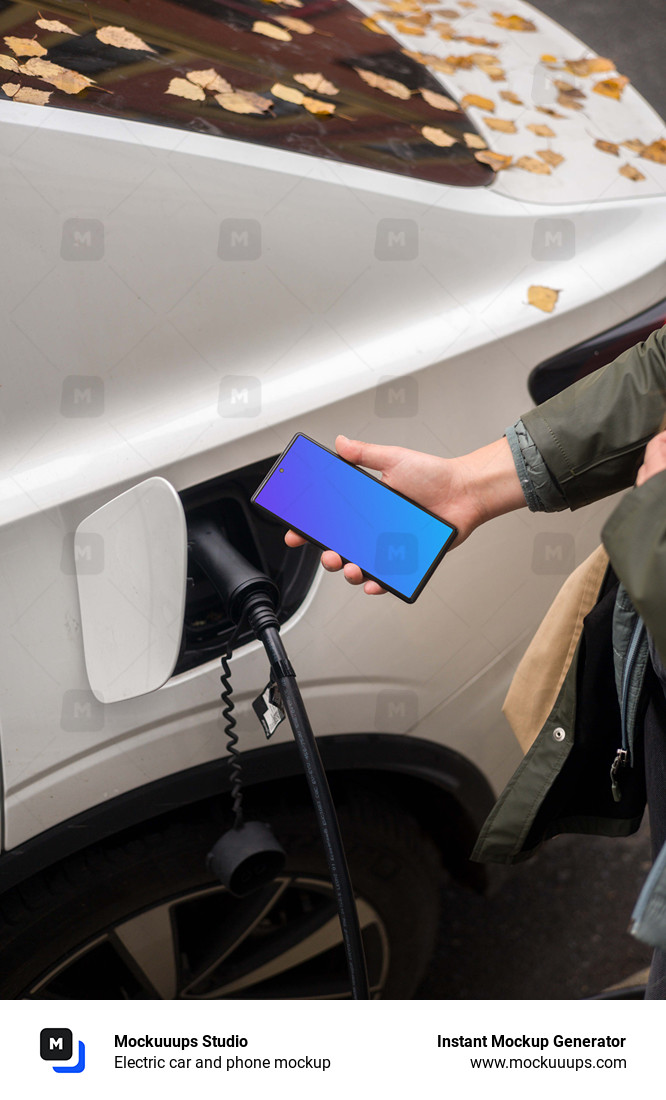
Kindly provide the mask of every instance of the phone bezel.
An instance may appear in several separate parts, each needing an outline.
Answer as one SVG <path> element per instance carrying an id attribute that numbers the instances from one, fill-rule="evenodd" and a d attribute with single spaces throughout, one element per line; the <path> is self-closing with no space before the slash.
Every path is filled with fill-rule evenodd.
<path id="1" fill-rule="evenodd" d="M 418 504 L 405 494 L 379 480 L 360 467 L 349 461 L 303 432 L 297 432 L 284 449 L 264 478 L 250 499 L 252 504 L 263 512 L 279 520 L 308 541 L 324 550 L 334 548 L 325 546 L 306 533 L 291 525 L 288 520 L 258 503 L 256 498 L 273 475 L 297 439 L 302 437 L 370 479 L 387 491 L 401 497 L 417 508 L 451 529 L 451 534 L 412 594 L 408 596 L 392 587 L 382 579 L 362 570 L 364 578 L 374 581 L 403 601 L 410 604 L 415 602 L 458 534 L 458 530 L 454 525 L 438 516 L 428 509 Z M 348 559 L 342 558 L 343 562 L 347 563 Z"/>

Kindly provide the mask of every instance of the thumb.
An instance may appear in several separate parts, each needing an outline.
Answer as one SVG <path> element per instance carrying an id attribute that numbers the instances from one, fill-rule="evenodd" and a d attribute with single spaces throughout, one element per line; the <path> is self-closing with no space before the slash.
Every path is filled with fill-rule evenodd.
<path id="1" fill-rule="evenodd" d="M 349 439 L 343 435 L 337 435 L 335 442 L 336 450 L 341 457 L 354 464 L 366 467 L 373 470 L 382 471 L 388 471 L 396 464 L 400 448 L 393 446 L 377 445 Z"/>

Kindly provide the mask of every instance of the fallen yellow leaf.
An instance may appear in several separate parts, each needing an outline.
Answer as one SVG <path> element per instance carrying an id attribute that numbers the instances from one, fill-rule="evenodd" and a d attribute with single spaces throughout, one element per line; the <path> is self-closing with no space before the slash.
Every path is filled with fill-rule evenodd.
<path id="1" fill-rule="evenodd" d="M 361 21 L 363 26 L 374 33 L 381 35 L 388 35 L 389 32 L 385 30 L 373 19 L 368 16 Z"/>
<path id="2" fill-rule="evenodd" d="M 411 91 L 404 85 L 399 82 L 364 69 L 355 68 L 355 70 L 362 80 L 371 87 L 379 89 L 396 98 L 407 100 L 411 98 Z"/>
<path id="3" fill-rule="evenodd" d="M 92 79 L 73 70 L 68 69 L 42 58 L 33 57 L 23 64 L 20 71 L 26 75 L 35 76 L 41 79 L 67 94 L 77 94 L 95 83 Z"/>
<path id="4" fill-rule="evenodd" d="M 458 111 L 459 109 L 457 104 L 447 96 L 421 87 L 419 90 L 424 100 L 432 106 L 438 109 L 450 111 Z"/>
<path id="5" fill-rule="evenodd" d="M 304 20 L 289 16 L 279 16 L 275 16 L 277 22 L 289 30 L 299 34 L 308 35 L 314 33 L 315 28 Z"/>
<path id="6" fill-rule="evenodd" d="M 554 63 L 558 60 L 554 55 L 545 53 L 541 55 L 540 60 L 545 63 Z"/>
<path id="7" fill-rule="evenodd" d="M 536 135 L 542 137 L 554 137 L 555 133 L 549 125 L 532 123 L 533 124 L 528 124 L 526 128 L 531 131 Z"/>
<path id="8" fill-rule="evenodd" d="M 566 69 L 573 74 L 579 76 L 587 76 L 594 73 L 611 71 L 615 70 L 616 67 L 610 59 L 599 57 L 590 58 L 575 60 L 565 60 L 564 64 Z"/>
<path id="9" fill-rule="evenodd" d="M 646 178 L 636 167 L 628 163 L 619 168 L 619 173 L 629 179 L 635 181 L 640 181 Z"/>
<path id="10" fill-rule="evenodd" d="M 62 33 L 67 33 L 79 37 L 78 32 L 76 32 L 66 24 L 58 20 L 51 20 L 40 18 L 35 21 L 37 27 L 48 31 Z"/>
<path id="11" fill-rule="evenodd" d="M 495 105 L 492 100 L 473 94 L 467 94 L 462 97 L 461 102 L 462 108 L 475 107 L 482 110 L 494 112 L 495 110 Z"/>
<path id="12" fill-rule="evenodd" d="M 629 78 L 619 74 L 618 76 L 601 81 L 595 84 L 592 90 L 598 94 L 618 100 L 620 99 L 625 86 L 629 83 Z"/>
<path id="13" fill-rule="evenodd" d="M 505 29 L 516 31 L 536 31 L 536 26 L 533 22 L 518 15 L 506 15 L 500 12 L 494 11 L 492 15 L 496 25 Z"/>
<path id="14" fill-rule="evenodd" d="M 21 87 L 21 85 L 17 83 L 5 83 L 1 85 L 2 90 L 7 96 L 11 98 L 18 92 Z"/>
<path id="15" fill-rule="evenodd" d="M 557 103 L 562 107 L 572 110 L 582 110 L 583 105 L 580 101 L 581 97 L 576 96 L 572 93 L 566 92 L 560 92 L 557 97 Z"/>
<path id="16" fill-rule="evenodd" d="M 51 91 L 38 90 L 31 87 L 22 87 L 13 97 L 14 102 L 20 102 L 38 105 L 46 105 L 51 95 Z"/>
<path id="17" fill-rule="evenodd" d="M 19 57 L 28 56 L 40 57 L 46 54 L 47 50 L 34 39 L 29 39 L 12 36 L 5 36 L 4 41 L 14 54 Z"/>
<path id="18" fill-rule="evenodd" d="M 531 173 L 538 174 L 551 174 L 550 166 L 542 160 L 534 157 L 522 156 L 515 161 L 515 166 Z"/>
<path id="19" fill-rule="evenodd" d="M 0 68 L 10 71 L 17 72 L 19 71 L 19 63 L 13 58 L 8 55 L 0 54 Z"/>
<path id="20" fill-rule="evenodd" d="M 302 105 L 305 97 L 302 91 L 280 83 L 275 83 L 270 90 L 272 95 L 291 103 L 298 105 Z"/>
<path id="21" fill-rule="evenodd" d="M 537 155 L 548 164 L 555 167 L 565 160 L 564 156 L 551 150 L 537 150 Z"/>
<path id="22" fill-rule="evenodd" d="M 474 157 L 479 161 L 488 165 L 495 171 L 500 171 L 510 166 L 512 159 L 510 155 L 505 155 L 490 151 L 479 151 L 474 153 Z"/>
<path id="23" fill-rule="evenodd" d="M 427 140 L 436 145 L 444 148 L 449 147 L 457 143 L 458 139 L 453 137 L 439 128 L 427 126 L 421 127 L 421 133 Z"/>
<path id="24" fill-rule="evenodd" d="M 543 106 L 538 106 L 534 109 L 539 112 L 547 115 L 554 118 L 561 119 L 567 118 L 559 112 L 551 108 Z"/>
<path id="25" fill-rule="evenodd" d="M 499 118 L 484 116 L 483 121 L 488 127 L 494 130 L 506 133 L 516 133 L 517 129 L 513 121 Z"/>
<path id="26" fill-rule="evenodd" d="M 619 155 L 619 147 L 617 144 L 600 139 L 596 139 L 594 143 L 595 147 L 601 151 L 610 154 L 617 156 Z"/>
<path id="27" fill-rule="evenodd" d="M 644 159 L 650 160 L 660 164 L 666 164 L 666 139 L 662 138 L 655 141 L 645 146 L 639 155 Z"/>
<path id="28" fill-rule="evenodd" d="M 303 98 L 303 105 L 306 110 L 315 115 L 332 115 L 336 110 L 336 105 L 311 97 L 307 96 Z"/>
<path id="29" fill-rule="evenodd" d="M 640 155 L 645 149 L 647 145 L 639 139 L 631 139 L 623 142 L 619 143 L 631 151 Z"/>
<path id="30" fill-rule="evenodd" d="M 560 291 L 546 287 L 537 285 L 533 285 L 528 288 L 527 295 L 528 303 L 545 312 L 552 312 L 557 302 Z"/>
<path id="31" fill-rule="evenodd" d="M 240 114 L 262 114 L 273 106 L 273 101 L 252 92 L 235 91 L 230 93 L 220 93 L 213 96 L 219 105 L 228 111 Z"/>
<path id="32" fill-rule="evenodd" d="M 96 31 L 96 38 L 104 44 L 119 48 L 152 52 L 157 52 L 135 34 L 124 27 L 110 25 L 101 28 Z"/>
<path id="33" fill-rule="evenodd" d="M 252 31 L 267 37 L 282 41 L 292 41 L 292 36 L 285 28 L 260 20 L 254 22 L 252 27 Z"/>
<path id="34" fill-rule="evenodd" d="M 320 73 L 302 73 L 298 74 L 294 74 L 293 79 L 302 84 L 310 90 L 325 95 L 334 95 L 339 92 L 339 88 Z"/>
<path id="35" fill-rule="evenodd" d="M 233 91 L 232 85 L 226 80 L 214 69 L 212 68 L 205 70 L 193 70 L 186 73 L 187 80 L 211 92 L 229 92 Z"/>
<path id="36" fill-rule="evenodd" d="M 177 96 L 188 100 L 197 101 L 204 101 L 206 97 L 204 89 L 197 84 L 194 84 L 183 78 L 172 78 L 165 94 Z"/>
<path id="37" fill-rule="evenodd" d="M 518 105 L 523 105 L 523 102 L 517 94 L 511 91 L 505 90 L 499 93 L 501 98 L 506 101 Z"/>
<path id="38" fill-rule="evenodd" d="M 486 149 L 488 144 L 478 135 L 474 133 L 466 132 L 463 135 L 464 140 L 467 147 L 475 149 Z"/>
<path id="39" fill-rule="evenodd" d="M 420 25 L 403 20 L 398 20 L 394 25 L 397 32 L 408 35 L 419 36 L 423 36 L 425 32 L 424 28 Z"/>

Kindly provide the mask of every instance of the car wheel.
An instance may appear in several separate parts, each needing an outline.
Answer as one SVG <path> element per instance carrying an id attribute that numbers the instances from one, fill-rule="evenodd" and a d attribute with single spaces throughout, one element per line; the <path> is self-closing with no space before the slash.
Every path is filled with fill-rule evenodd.
<path id="1" fill-rule="evenodd" d="M 349 997 L 349 984 L 337 910 L 312 809 L 300 806 L 267 815 L 288 856 L 285 869 L 271 884 L 244 898 L 235 898 L 205 871 L 205 854 L 222 829 L 208 817 L 178 820 L 160 828 L 147 826 L 70 858 L 0 898 L 0 997 L 52 999 L 193 999 L 255 998 L 324 999 Z M 361 922 L 372 997 L 405 998 L 412 996 L 432 952 L 438 920 L 441 866 L 437 849 L 412 816 L 374 796 L 362 794 L 338 810 Z"/>

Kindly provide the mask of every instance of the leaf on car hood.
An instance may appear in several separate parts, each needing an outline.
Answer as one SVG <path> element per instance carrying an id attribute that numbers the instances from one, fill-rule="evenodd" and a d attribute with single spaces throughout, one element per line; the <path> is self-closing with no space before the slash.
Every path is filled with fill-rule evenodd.
<path id="1" fill-rule="evenodd" d="M 642 154 L 646 147 L 646 144 L 639 139 L 631 139 L 621 142 L 620 144 L 631 152 Z"/>
<path id="2" fill-rule="evenodd" d="M 23 74 L 37 77 L 41 79 L 67 94 L 77 94 L 95 84 L 92 79 L 73 70 L 68 69 L 42 58 L 33 57 L 23 64 L 20 70 Z"/>
<path id="3" fill-rule="evenodd" d="M 18 92 L 21 87 L 21 85 L 17 83 L 5 83 L 0 86 L 5 95 L 11 98 Z"/>
<path id="4" fill-rule="evenodd" d="M 617 144 L 600 139 L 596 139 L 594 143 L 595 147 L 601 151 L 612 155 L 619 156 L 619 147 Z"/>
<path id="5" fill-rule="evenodd" d="M 38 105 L 46 105 L 50 99 L 51 91 L 41 90 L 30 87 L 22 87 L 13 97 L 14 102 L 20 102 Z"/>
<path id="6" fill-rule="evenodd" d="M 252 31 L 267 37 L 282 41 L 292 41 L 292 37 L 287 29 L 265 21 L 260 20 L 253 22 Z"/>
<path id="7" fill-rule="evenodd" d="M 463 135 L 464 140 L 467 147 L 475 149 L 487 149 L 487 143 L 477 134 L 469 132 L 465 132 Z"/>
<path id="8" fill-rule="evenodd" d="M 507 15 L 497 11 L 493 11 L 492 16 L 496 26 L 509 30 L 526 32 L 538 30 L 533 22 L 518 15 Z"/>
<path id="9" fill-rule="evenodd" d="M 543 160 L 548 164 L 555 167 L 564 161 L 564 156 L 551 150 L 537 150 L 537 156 Z"/>
<path id="10" fill-rule="evenodd" d="M 430 90 L 431 89 L 421 88 L 419 90 L 424 100 L 432 106 L 438 109 L 450 111 L 459 111 L 458 105 L 451 99 L 447 96 Z"/>
<path id="11" fill-rule="evenodd" d="M 71 28 L 66 24 L 58 20 L 50 20 L 42 18 L 38 18 L 35 22 L 38 27 L 48 31 L 62 33 L 67 33 L 75 36 L 79 36 L 78 33 Z"/>
<path id="12" fill-rule="evenodd" d="M 660 164 L 666 164 L 666 139 L 661 138 L 644 147 L 640 154 L 642 158 L 650 160 Z"/>
<path id="13" fill-rule="evenodd" d="M 387 35 L 390 33 L 385 30 L 373 19 L 368 16 L 361 21 L 363 26 L 374 33 L 381 35 Z"/>
<path id="14" fill-rule="evenodd" d="M 8 55 L 0 54 L 0 68 L 10 71 L 17 72 L 19 71 L 19 64 L 17 60 Z"/>
<path id="15" fill-rule="evenodd" d="M 334 95 L 339 92 L 339 88 L 320 73 L 301 73 L 293 75 L 293 79 L 306 87 L 311 91 L 326 95 Z"/>
<path id="16" fill-rule="evenodd" d="M 546 162 L 535 157 L 526 156 L 522 156 L 516 160 L 515 165 L 517 167 L 534 174 L 551 174 L 550 166 Z"/>
<path id="17" fill-rule="evenodd" d="M 406 100 L 411 98 L 411 91 L 404 85 L 399 82 L 386 77 L 371 71 L 355 67 L 355 70 L 362 80 L 371 87 L 379 89 L 396 98 Z"/>
<path id="18" fill-rule="evenodd" d="M 131 50 L 137 50 L 155 53 L 156 51 L 148 45 L 139 37 L 132 32 L 121 26 L 110 25 L 97 29 L 96 38 L 104 44 L 119 48 Z"/>
<path id="19" fill-rule="evenodd" d="M 484 116 L 483 121 L 488 127 L 494 130 L 506 133 L 517 133 L 517 129 L 515 123 L 510 120 L 498 118 L 494 118 L 489 116 Z"/>
<path id="20" fill-rule="evenodd" d="M 170 83 L 165 93 L 189 100 L 196 101 L 204 101 L 206 97 L 203 87 L 193 83 L 186 79 L 177 77 L 171 79 Z"/>
<path id="21" fill-rule="evenodd" d="M 629 78 L 619 74 L 618 76 L 603 80 L 597 83 L 593 86 L 592 90 L 597 93 L 604 96 L 619 100 L 625 87 L 629 82 Z"/>
<path id="22" fill-rule="evenodd" d="M 31 56 L 40 57 L 46 54 L 47 50 L 39 43 L 34 39 L 29 39 L 12 36 L 4 36 L 4 41 L 16 56 Z"/>
<path id="23" fill-rule="evenodd" d="M 241 114 L 262 114 L 273 106 L 273 101 L 252 92 L 234 91 L 236 92 L 216 94 L 214 98 L 222 108 L 231 112 Z"/>
<path id="24" fill-rule="evenodd" d="M 613 61 L 607 58 L 596 57 L 574 60 L 564 60 L 564 66 L 568 71 L 577 76 L 586 76 L 600 72 L 607 72 L 614 71 L 616 67 Z"/>
<path id="25" fill-rule="evenodd" d="M 523 102 L 517 94 L 513 92 L 508 90 L 504 90 L 499 93 L 502 99 L 513 104 L 520 105 L 524 105 Z"/>
<path id="26" fill-rule="evenodd" d="M 646 176 L 633 165 L 626 163 L 618 169 L 619 173 L 629 179 L 635 181 L 640 181 L 645 180 Z"/>
<path id="27" fill-rule="evenodd" d="M 479 151 L 474 153 L 474 157 L 479 161 L 488 165 L 495 171 L 499 171 L 509 167 L 512 161 L 512 156 L 497 153 L 488 150 L 484 151 Z"/>
<path id="28" fill-rule="evenodd" d="M 195 84 L 208 91 L 215 92 L 228 92 L 233 91 L 232 85 L 226 80 L 214 69 L 212 68 L 205 70 L 193 70 L 186 72 L 187 80 Z"/>
<path id="29" fill-rule="evenodd" d="M 458 139 L 448 134 L 440 128 L 428 126 L 422 126 L 421 131 L 422 135 L 430 142 L 440 147 L 446 148 L 458 143 Z"/>
<path id="30" fill-rule="evenodd" d="M 462 97 L 461 101 L 461 105 L 463 108 L 472 107 L 476 107 L 483 110 L 494 112 L 495 110 L 495 106 L 494 101 L 475 94 L 467 94 Z"/>
<path id="31" fill-rule="evenodd" d="M 315 28 L 312 25 L 301 19 L 289 16 L 276 15 L 275 20 L 288 30 L 299 34 L 308 35 L 314 33 Z"/>
<path id="32" fill-rule="evenodd" d="M 552 312 L 557 302 L 560 291 L 543 286 L 536 285 L 532 285 L 528 288 L 527 295 L 528 303 L 545 312 Z"/>
<path id="33" fill-rule="evenodd" d="M 531 131 L 536 135 L 542 137 L 555 137 L 555 131 L 553 131 L 551 127 L 545 124 L 531 123 L 533 124 L 528 124 L 526 128 Z"/>
<path id="34" fill-rule="evenodd" d="M 303 107 L 312 114 L 317 115 L 332 115 L 336 110 L 336 105 L 318 99 L 313 97 L 305 96 L 302 103 Z"/>

